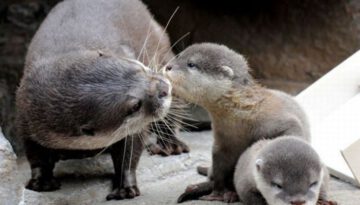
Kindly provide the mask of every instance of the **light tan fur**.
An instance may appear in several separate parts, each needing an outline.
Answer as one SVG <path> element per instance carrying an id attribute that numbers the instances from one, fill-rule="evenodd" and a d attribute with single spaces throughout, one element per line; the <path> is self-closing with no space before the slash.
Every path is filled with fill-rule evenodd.
<path id="1" fill-rule="evenodd" d="M 214 136 L 213 153 L 213 163 L 210 178 L 214 180 L 214 189 L 212 194 L 207 197 L 211 200 L 223 198 L 223 200 L 229 202 L 234 199 L 225 199 L 227 191 L 234 192 L 232 180 L 236 163 L 242 153 L 255 142 L 261 139 L 270 139 L 288 135 L 293 135 L 308 141 L 310 140 L 309 128 L 305 113 L 292 97 L 282 92 L 265 88 L 259 85 L 249 74 L 249 68 L 244 57 L 224 46 L 210 43 L 194 44 L 187 48 L 165 67 L 165 74 L 173 84 L 173 92 L 178 96 L 203 107 L 208 111 L 211 117 Z"/>

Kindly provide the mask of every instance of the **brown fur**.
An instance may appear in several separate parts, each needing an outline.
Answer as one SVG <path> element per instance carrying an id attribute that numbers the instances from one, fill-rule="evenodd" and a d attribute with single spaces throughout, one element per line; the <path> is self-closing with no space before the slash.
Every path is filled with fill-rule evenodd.
<path id="1" fill-rule="evenodd" d="M 309 128 L 305 114 L 292 97 L 284 93 L 262 87 L 254 81 L 249 73 L 249 68 L 244 57 L 224 46 L 208 43 L 192 45 L 179 54 L 180 55 L 166 66 L 166 74 L 174 85 L 174 93 L 191 102 L 204 107 L 210 113 L 214 135 L 213 154 L 212 158 L 213 164 L 209 174 L 214 181 L 213 193 L 202 199 L 209 200 L 219 200 L 230 202 L 235 201 L 234 192 L 233 176 L 236 163 L 242 153 L 255 142 L 261 139 L 270 139 L 288 135 L 292 135 L 306 140 L 310 140 Z"/>

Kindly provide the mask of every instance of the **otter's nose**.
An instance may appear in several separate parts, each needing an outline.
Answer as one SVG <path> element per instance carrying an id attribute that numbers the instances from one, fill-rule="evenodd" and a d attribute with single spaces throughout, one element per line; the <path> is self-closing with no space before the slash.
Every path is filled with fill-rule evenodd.
<path id="1" fill-rule="evenodd" d="M 160 81 L 158 85 L 158 98 L 160 99 L 168 96 L 169 94 L 169 86 L 166 82 Z"/>
<path id="2" fill-rule="evenodd" d="M 305 203 L 305 201 L 301 200 L 302 201 L 298 200 L 300 201 L 293 201 L 289 202 L 292 204 L 290 205 L 304 205 Z"/>
<path id="3" fill-rule="evenodd" d="M 167 65 L 165 68 L 167 72 L 168 71 L 172 70 L 172 66 L 171 65 Z"/>

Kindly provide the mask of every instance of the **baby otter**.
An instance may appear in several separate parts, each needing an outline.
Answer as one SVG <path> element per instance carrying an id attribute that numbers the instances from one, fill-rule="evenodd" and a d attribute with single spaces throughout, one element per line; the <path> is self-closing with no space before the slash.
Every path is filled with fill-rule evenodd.
<path id="1" fill-rule="evenodd" d="M 93 156 L 108 147 L 113 160 L 115 170 L 114 191 L 106 198 L 111 199 L 131 198 L 138 195 L 135 170 L 143 148 L 140 136 L 146 136 L 150 122 L 163 118 L 168 112 L 171 102 L 171 85 L 167 79 L 153 72 L 141 63 L 159 62 L 172 56 L 168 39 L 163 30 L 154 20 L 144 5 L 138 0 L 69 0 L 60 3 L 51 11 L 35 35 L 29 47 L 25 64 L 24 74 L 16 95 L 18 132 L 25 142 L 26 154 L 31 166 L 32 176 L 26 187 L 36 191 L 50 191 L 60 188 L 60 183 L 53 177 L 53 168 L 59 159 L 80 158 Z"/>
<path id="2" fill-rule="evenodd" d="M 255 143 L 242 154 L 236 166 L 234 177 L 234 181 L 235 187 L 241 201 L 246 205 L 314 205 L 318 203 L 318 199 L 323 201 L 326 200 L 329 175 L 326 167 L 322 164 L 318 155 L 309 144 L 297 137 L 287 136 L 270 140 L 261 140 Z"/>
<path id="3" fill-rule="evenodd" d="M 213 193 L 201 198 L 205 200 L 217 200 L 231 202 L 237 199 L 233 182 L 233 176 L 236 163 L 243 152 L 256 141 L 263 139 L 271 139 L 289 135 L 298 137 L 306 141 L 310 140 L 309 126 L 305 114 L 299 105 L 291 96 L 279 91 L 264 88 L 257 84 L 249 73 L 249 68 L 245 58 L 225 46 L 210 43 L 194 44 L 181 52 L 177 58 L 167 64 L 164 72 L 173 84 L 173 90 L 175 94 L 186 100 L 204 107 L 209 113 L 211 117 L 214 135 L 214 141 L 212 153 L 212 165 L 210 177 L 214 183 Z"/>
<path id="4" fill-rule="evenodd" d="M 327 169 L 321 162 L 318 155 L 309 144 L 297 137 L 289 136 L 272 139 L 260 140 L 247 149 L 240 157 L 235 168 L 234 183 L 238 196 L 244 205 L 315 205 L 336 204 L 335 202 L 327 201 L 327 188 L 329 177 Z M 212 181 L 191 186 L 179 199 L 179 202 L 186 201 L 202 194 L 211 192 L 213 184 Z"/>

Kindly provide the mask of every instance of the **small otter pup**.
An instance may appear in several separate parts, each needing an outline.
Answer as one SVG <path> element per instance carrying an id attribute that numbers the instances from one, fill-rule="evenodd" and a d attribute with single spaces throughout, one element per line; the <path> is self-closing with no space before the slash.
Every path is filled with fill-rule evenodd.
<path id="1" fill-rule="evenodd" d="M 33 38 L 27 53 L 24 74 L 16 94 L 17 112 L 17 121 L 19 136 L 25 140 L 26 155 L 30 163 L 32 175 L 26 187 L 36 191 L 50 191 L 60 188 L 60 183 L 53 177 L 53 169 L 57 160 L 93 156 L 106 149 L 111 153 L 115 171 L 114 190 L 106 199 L 131 198 L 140 194 L 136 182 L 136 167 L 143 149 L 141 137 L 147 135 L 149 123 L 164 118 L 168 112 L 172 99 L 170 82 L 164 77 L 153 72 L 141 63 L 159 62 L 172 56 L 168 39 L 162 28 L 154 20 L 144 5 L 139 0 L 69 0 L 61 2 L 52 9 Z"/>
<path id="2" fill-rule="evenodd" d="M 164 70 L 165 75 L 169 78 L 173 85 L 173 90 L 176 95 L 188 101 L 199 105 L 205 108 L 211 116 L 214 135 L 214 143 L 212 152 L 212 166 L 209 176 L 213 181 L 214 185 L 212 193 L 200 199 L 207 200 L 216 200 L 230 202 L 237 200 L 233 179 L 235 166 L 241 154 L 253 143 L 261 139 L 271 139 L 289 135 L 296 136 L 306 141 L 310 141 L 310 133 L 306 115 L 296 101 L 290 96 L 282 92 L 262 87 L 255 82 L 249 73 L 249 67 L 243 56 L 224 46 L 210 43 L 194 44 L 181 52 L 177 58 L 169 62 Z"/>
<path id="3" fill-rule="evenodd" d="M 317 204 L 319 199 L 322 201 L 326 200 L 329 175 L 326 167 L 322 164 L 318 155 L 309 144 L 297 137 L 287 136 L 270 140 L 261 140 L 255 143 L 242 154 L 236 166 L 234 177 L 234 182 L 236 190 L 241 201 L 246 205 L 313 205 Z"/>
<path id="4" fill-rule="evenodd" d="M 318 155 L 309 144 L 297 137 L 291 136 L 282 136 L 284 137 L 274 139 L 260 140 L 247 149 L 240 157 L 235 168 L 234 183 L 238 196 L 244 205 L 319 205 L 337 204 L 331 201 L 327 201 L 327 195 L 329 175 L 326 167 L 322 164 Z M 205 193 L 210 193 L 213 186 L 213 182 L 206 182 L 189 187 L 187 191 L 179 199 L 180 203 Z"/>

